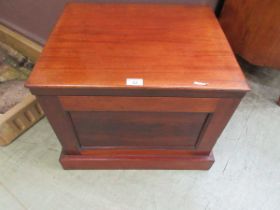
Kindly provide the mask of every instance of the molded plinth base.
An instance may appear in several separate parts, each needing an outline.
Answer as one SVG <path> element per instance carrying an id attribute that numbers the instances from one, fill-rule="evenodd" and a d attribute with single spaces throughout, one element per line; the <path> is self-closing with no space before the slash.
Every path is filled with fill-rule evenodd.
<path id="1" fill-rule="evenodd" d="M 62 153 L 60 157 L 60 161 L 64 169 L 162 169 L 185 170 L 207 170 L 211 167 L 214 162 L 214 157 L 211 152 L 210 155 L 196 155 L 180 157 L 151 156 L 146 157 L 144 156 L 140 156 L 108 157 L 97 157 L 93 155 L 66 155 Z"/>

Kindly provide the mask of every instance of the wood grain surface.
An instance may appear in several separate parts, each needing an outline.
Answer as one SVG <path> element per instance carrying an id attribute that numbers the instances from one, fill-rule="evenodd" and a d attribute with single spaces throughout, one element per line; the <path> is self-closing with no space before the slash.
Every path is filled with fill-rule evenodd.
<path id="1" fill-rule="evenodd" d="M 279 57 L 280 53 L 280 12 L 280 1 L 270 0 L 248 0 L 244 1 L 226 0 L 222 13 L 221 12 L 220 22 L 234 51 L 251 63 L 256 65 L 273 67 L 276 68 L 280 68 L 280 61 Z"/>
<path id="2" fill-rule="evenodd" d="M 116 89 L 160 89 L 215 90 L 247 91 L 248 87 L 226 39 L 212 10 L 205 6 L 165 5 L 137 4 L 75 4 L 68 4 L 55 27 L 35 68 L 27 83 L 27 87 L 34 88 L 75 88 L 82 89 L 86 88 L 97 89 L 111 88 Z M 145 81 L 143 87 L 132 87 L 126 85 L 126 78 L 141 78 Z M 201 82 L 207 85 L 197 85 L 196 82 Z"/>
<path id="3" fill-rule="evenodd" d="M 167 157 L 160 156 L 146 157 L 135 157 L 131 156 L 121 157 L 115 157 L 101 158 L 94 155 L 66 155 L 62 153 L 60 157 L 60 161 L 64 169 L 126 169 L 172 169 L 176 168 L 178 170 L 194 169 L 201 170 L 208 170 L 212 166 L 214 162 L 214 158 L 213 154 L 202 156 L 197 155 L 195 156 Z"/>
<path id="4" fill-rule="evenodd" d="M 59 98 L 62 105 L 65 110 L 70 111 L 120 111 L 127 112 L 131 111 L 144 112 L 206 112 L 215 112 L 216 107 L 220 100 L 219 98 L 197 98 L 175 97 L 129 97 L 101 96 L 60 96 Z"/>
<path id="5" fill-rule="evenodd" d="M 177 113 L 141 112 L 110 112 L 71 112 L 70 113 L 81 147 L 105 147 L 117 148 L 122 147 L 128 149 L 129 147 L 138 148 L 151 149 L 151 147 L 156 148 L 175 149 L 172 147 L 178 147 L 182 149 L 187 149 L 194 148 L 199 136 L 201 130 L 208 115 L 207 113 Z"/>
<path id="6" fill-rule="evenodd" d="M 61 162 L 65 169 L 170 169 L 209 169 L 214 161 L 211 151 L 223 129 L 242 98 L 249 88 L 220 27 L 211 9 L 203 6 L 132 4 L 68 4 L 57 24 L 27 84 L 38 97 L 47 116 L 62 145 Z M 143 78 L 143 86 L 130 86 L 126 84 L 127 78 Z"/>

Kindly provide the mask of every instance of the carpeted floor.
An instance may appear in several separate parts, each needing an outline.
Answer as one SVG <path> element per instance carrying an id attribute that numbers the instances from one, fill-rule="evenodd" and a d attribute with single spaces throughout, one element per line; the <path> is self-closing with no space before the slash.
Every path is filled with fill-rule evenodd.
<path id="1" fill-rule="evenodd" d="M 58 161 L 61 148 L 48 122 L 45 118 L 9 146 L 0 148 L 0 209 L 7 210 L 27 209 L 38 210 L 78 209 L 123 210 L 141 209 L 146 210 L 188 210 L 258 210 L 262 209 L 275 210 L 280 209 L 280 107 L 274 104 L 280 94 L 280 71 L 254 67 L 242 62 L 252 91 L 246 95 L 215 146 L 214 151 L 216 162 L 209 171 L 148 171 L 124 170 L 108 171 L 66 171 L 62 169 Z"/>

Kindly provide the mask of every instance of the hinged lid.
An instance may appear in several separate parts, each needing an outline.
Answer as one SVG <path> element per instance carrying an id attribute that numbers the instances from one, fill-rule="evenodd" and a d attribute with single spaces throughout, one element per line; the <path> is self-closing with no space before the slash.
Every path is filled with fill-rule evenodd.
<path id="1" fill-rule="evenodd" d="M 214 14 L 210 8 L 201 6 L 133 4 L 75 4 L 68 4 L 50 36 L 41 56 L 36 65 L 27 83 L 27 87 L 39 94 L 47 89 L 54 94 L 56 90 L 75 89 L 77 94 L 85 89 L 96 90 L 112 89 L 116 90 L 136 90 L 140 89 L 149 90 L 175 90 L 202 91 L 206 90 L 244 92 L 248 90 L 245 79 Z M 137 79 L 132 81 L 128 79 Z"/>

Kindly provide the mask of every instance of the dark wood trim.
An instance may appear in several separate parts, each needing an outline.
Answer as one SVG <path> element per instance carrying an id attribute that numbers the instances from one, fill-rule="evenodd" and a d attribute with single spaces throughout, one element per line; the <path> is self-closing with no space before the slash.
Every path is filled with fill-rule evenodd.
<path id="1" fill-rule="evenodd" d="M 207 130 L 208 129 L 208 125 L 209 125 L 212 119 L 214 113 L 208 113 L 208 116 L 207 116 L 200 132 L 199 136 L 195 145 L 195 149 L 199 148 L 198 147 L 198 146 L 203 139 L 204 135 L 204 134 Z M 209 155 L 209 152 L 208 153 Z"/>
<path id="2" fill-rule="evenodd" d="M 107 151 L 114 150 L 132 151 L 140 149 L 143 153 L 144 154 L 145 154 L 144 150 L 160 151 L 164 149 L 175 150 L 177 151 L 178 150 L 190 151 L 195 149 L 195 146 L 191 146 L 191 145 L 189 146 L 81 146 L 81 155 L 82 153 L 83 155 L 82 150 L 88 151 L 92 150 L 94 155 L 96 151 L 100 151 L 109 150 Z"/>
<path id="3" fill-rule="evenodd" d="M 113 155 L 114 157 L 131 156 L 159 156 L 163 155 L 168 157 L 193 156 L 193 155 L 198 156 L 202 156 L 207 155 L 210 153 L 207 151 L 196 151 L 192 149 L 189 150 L 185 149 L 172 149 L 168 150 L 164 147 L 159 147 L 155 149 L 154 148 L 148 149 L 142 148 L 132 149 L 124 148 L 126 149 L 114 148 L 96 148 L 94 149 L 86 147 L 82 147 L 80 151 L 81 155 L 92 155 L 100 157 L 107 157 Z"/>
<path id="4" fill-rule="evenodd" d="M 223 8 L 225 1 L 226 0 L 218 0 L 216 7 L 215 12 L 216 17 L 219 18 Z"/>
<path id="5" fill-rule="evenodd" d="M 170 97 L 181 97 L 204 98 L 240 98 L 244 96 L 249 90 L 243 91 L 245 90 L 215 90 L 203 89 L 199 90 L 173 89 L 132 89 L 134 88 L 126 89 L 107 89 L 105 88 L 101 89 L 83 88 L 79 87 L 75 88 L 51 88 L 47 87 L 45 88 L 41 88 L 31 87 L 27 85 L 30 89 L 33 94 L 38 95 L 54 95 L 67 96 L 65 95 L 73 96 L 77 95 L 84 96 L 138 96 L 159 97 L 163 96 Z"/>

